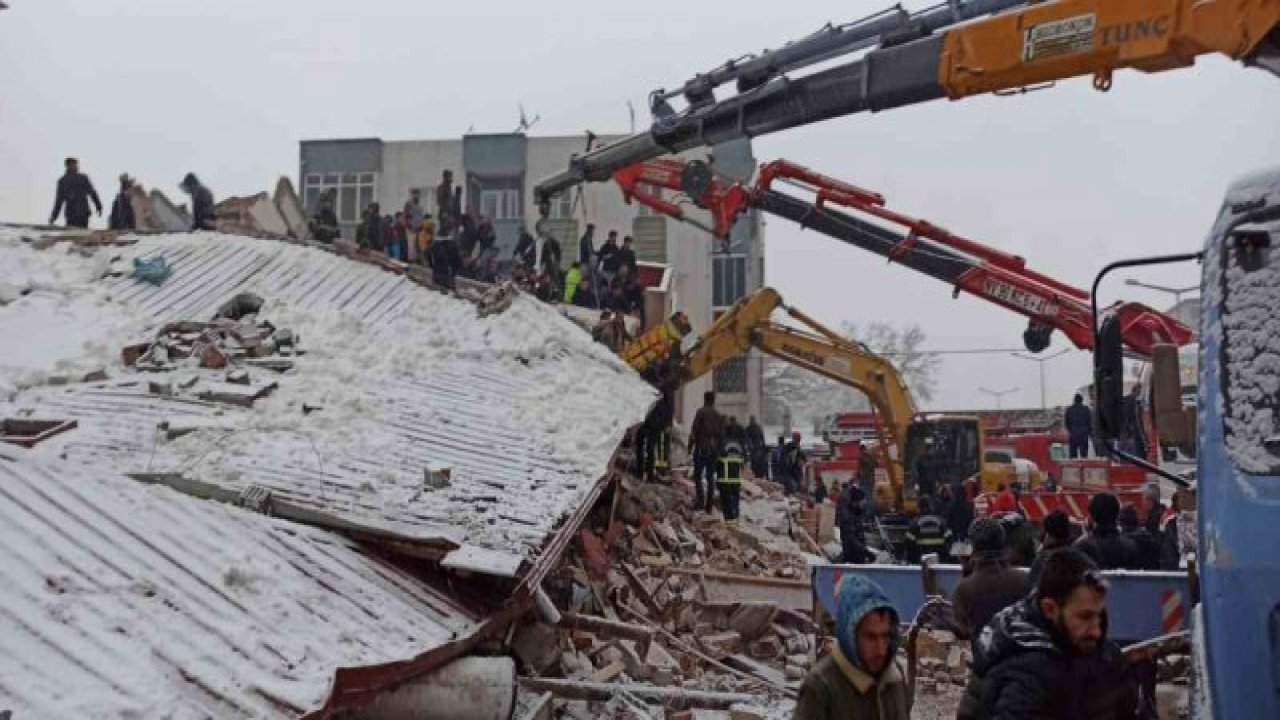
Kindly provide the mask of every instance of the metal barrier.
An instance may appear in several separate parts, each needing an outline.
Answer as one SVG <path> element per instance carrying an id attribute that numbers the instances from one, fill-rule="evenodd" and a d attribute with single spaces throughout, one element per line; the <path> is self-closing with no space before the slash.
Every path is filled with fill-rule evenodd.
<path id="1" fill-rule="evenodd" d="M 1111 582 L 1107 600 L 1109 637 L 1129 641 L 1143 640 L 1186 629 L 1190 611 L 1190 591 L 1187 574 L 1183 572 L 1152 572 L 1106 571 L 1104 575 Z M 843 577 L 851 572 L 861 574 L 881 585 L 903 621 L 914 617 L 926 600 L 922 568 L 918 566 L 824 564 L 812 566 L 811 580 L 815 599 L 815 617 L 820 609 L 834 618 L 836 608 L 835 591 Z M 935 565 L 930 568 L 938 593 L 950 598 L 963 575 L 959 565 Z"/>

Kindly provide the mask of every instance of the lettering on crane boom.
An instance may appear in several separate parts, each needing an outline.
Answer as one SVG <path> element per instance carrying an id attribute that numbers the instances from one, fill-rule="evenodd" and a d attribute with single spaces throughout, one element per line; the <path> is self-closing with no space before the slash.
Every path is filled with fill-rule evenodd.
<path id="1" fill-rule="evenodd" d="M 1031 26 L 1025 31 L 1022 62 L 1031 62 L 1066 55 L 1093 51 L 1095 44 L 1096 16 L 1093 12 Z"/>
<path id="2" fill-rule="evenodd" d="M 984 293 L 992 298 L 1011 305 L 1032 314 L 1047 317 L 1056 317 L 1059 311 L 1059 305 L 1053 301 L 1016 287 L 1008 283 L 995 279 L 987 278 L 984 283 Z"/>
<path id="3" fill-rule="evenodd" d="M 845 359 L 834 355 L 829 357 L 815 351 L 804 349 L 792 344 L 784 342 L 780 348 L 781 352 L 810 364 L 824 368 L 838 374 L 850 374 L 852 365 Z"/>
<path id="4" fill-rule="evenodd" d="M 1153 38 L 1159 39 L 1169 34 L 1171 19 L 1167 14 L 1154 18 L 1146 18 L 1118 25 L 1103 27 L 1100 32 L 1102 46 L 1104 47 Z"/>

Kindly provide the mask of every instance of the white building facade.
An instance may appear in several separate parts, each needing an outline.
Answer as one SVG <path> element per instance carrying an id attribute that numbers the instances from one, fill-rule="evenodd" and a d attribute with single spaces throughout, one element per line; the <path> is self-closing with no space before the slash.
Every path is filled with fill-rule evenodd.
<path id="1" fill-rule="evenodd" d="M 454 186 L 463 188 L 463 211 L 493 219 L 501 253 L 510 255 L 523 228 L 533 232 L 538 216 L 532 189 L 541 179 L 567 168 L 571 156 L 586 149 L 584 136 L 533 137 L 521 134 L 469 135 L 459 139 L 388 141 L 374 138 L 310 140 L 300 142 L 299 185 L 308 214 L 314 213 L 322 192 L 334 190 L 337 214 L 345 237 L 352 239 L 363 209 L 376 200 L 385 215 L 401 210 L 412 188 L 419 188 L 428 212 L 435 212 L 435 191 L 445 169 L 453 171 Z M 688 314 L 696 334 L 707 327 L 715 316 L 764 284 L 764 226 L 755 211 L 742 216 L 726 251 L 705 232 L 693 226 L 655 214 L 640 205 L 626 203 L 615 184 L 593 182 L 554 201 L 545 229 L 562 241 L 565 266 L 576 258 L 579 238 L 588 223 L 595 224 L 597 248 L 611 230 L 633 237 L 638 260 L 671 265 L 671 306 Z M 711 375 L 687 384 L 679 397 L 677 420 L 688 426 L 705 390 L 716 390 L 720 409 L 746 421 L 749 415 L 762 416 L 763 358 L 755 352 L 727 364 Z M 748 180 L 756 168 L 749 141 L 714 148 L 716 172 Z M 609 143 L 621 136 L 602 136 L 597 142 Z"/>

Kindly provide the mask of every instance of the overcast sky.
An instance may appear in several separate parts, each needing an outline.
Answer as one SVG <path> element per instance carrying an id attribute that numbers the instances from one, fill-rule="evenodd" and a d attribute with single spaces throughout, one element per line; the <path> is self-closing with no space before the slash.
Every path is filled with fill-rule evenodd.
<path id="1" fill-rule="evenodd" d="M 629 99 L 645 125 L 647 93 L 737 55 L 803 36 L 828 21 L 845 22 L 884 9 L 888 1 L 755 3 L 675 0 L 623 3 L 577 0 L 440 2 L 288 0 L 8 0 L 12 8 L 0 12 L 0 220 L 45 221 L 63 156 L 76 155 L 104 194 L 124 170 L 171 193 L 184 172 L 194 169 L 221 196 L 268 189 L 281 174 L 296 178 L 299 139 L 371 136 L 393 139 L 455 138 L 467 131 L 506 132 L 516 128 L 519 102 L 540 119 L 534 134 L 627 131 Z M 893 207 L 1027 258 L 1033 267 L 1084 288 L 1110 259 L 1198 248 L 1231 178 L 1280 159 L 1280 86 L 1273 76 L 1210 57 L 1193 68 L 1154 76 L 1121 72 L 1110 93 L 1097 93 L 1084 78 L 1021 97 L 941 101 L 875 115 L 855 116 L 756 140 L 759 160 L 785 157 L 884 193 Z M 935 348 L 1020 348 L 1024 319 L 969 297 L 952 300 L 949 287 L 775 219 L 767 225 L 767 279 L 793 304 L 837 327 L 842 321 L 921 324 Z M 996 354 L 946 357 L 934 408 L 994 407 L 995 399 L 979 390 L 1010 391 L 1004 407 L 1039 405 L 1038 364 Z M 1088 356 L 1072 353 L 1046 364 L 1050 403 L 1061 403 L 1088 378 Z M 1143 272 L 1146 280 L 1179 287 L 1198 283 L 1196 268 Z M 1116 280 L 1103 295 L 1166 305 L 1173 298 L 1126 287 Z"/>

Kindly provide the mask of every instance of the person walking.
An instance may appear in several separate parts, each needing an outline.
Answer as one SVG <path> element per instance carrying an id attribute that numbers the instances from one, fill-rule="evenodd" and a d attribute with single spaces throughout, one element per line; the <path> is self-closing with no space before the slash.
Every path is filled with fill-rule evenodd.
<path id="1" fill-rule="evenodd" d="M 957 711 L 957 720 L 1001 720 L 1019 718 L 1042 720 L 1134 720 L 1138 700 L 1137 689 L 1118 646 L 1108 640 L 1105 601 L 1109 585 L 1089 558 L 1075 549 L 1063 549 L 1048 556 L 1041 579 L 1031 595 L 998 612 L 980 633 L 974 647 L 971 678 Z"/>
<path id="2" fill-rule="evenodd" d="M 120 189 L 113 201 L 109 219 L 109 229 L 119 231 L 136 230 L 136 218 L 131 199 L 131 191 L 134 181 L 127 173 L 119 177 Z"/>
<path id="3" fill-rule="evenodd" d="M 102 203 L 90 179 L 79 171 L 78 158 L 69 157 L 64 160 L 64 173 L 59 179 L 56 186 L 55 203 L 49 218 L 50 226 L 55 223 L 59 215 L 65 211 L 66 227 L 87 228 L 90 220 L 89 202 L 92 201 L 98 215 L 102 215 Z"/>
<path id="4" fill-rule="evenodd" d="M 715 392 L 709 391 L 704 393 L 704 404 L 696 413 L 691 427 L 688 449 L 694 460 L 695 510 L 712 511 L 715 489 L 715 478 L 718 460 L 724 439 L 725 421 L 715 407 Z"/>
<path id="5" fill-rule="evenodd" d="M 1065 411 L 1064 424 L 1068 434 L 1069 444 L 1069 457 L 1073 459 L 1089 457 L 1089 442 L 1092 435 L 1092 413 L 1089 407 L 1084 404 L 1083 396 L 1077 393 L 1074 397 L 1073 404 Z"/>
<path id="6" fill-rule="evenodd" d="M 981 518 L 973 522 L 968 534 L 973 548 L 969 565 L 970 571 L 956 586 L 952 599 L 959 638 L 974 640 L 993 617 L 1000 611 L 1026 596 L 1030 589 L 1027 572 L 1011 566 L 1005 561 L 1006 534 L 1000 523 L 992 518 Z"/>
<path id="7" fill-rule="evenodd" d="M 831 653 L 817 662 L 805 677 L 801 685 L 794 716 L 795 720 L 909 720 L 914 697 L 898 655 L 900 643 L 899 615 L 880 586 L 863 575 L 847 574 L 838 589 L 835 626 L 836 645 Z"/>
<path id="8" fill-rule="evenodd" d="M 194 173 L 189 172 L 184 177 L 178 187 L 191 198 L 192 208 L 192 231 L 208 230 L 216 230 L 216 215 L 214 198 L 211 192 L 197 177 Z"/>

